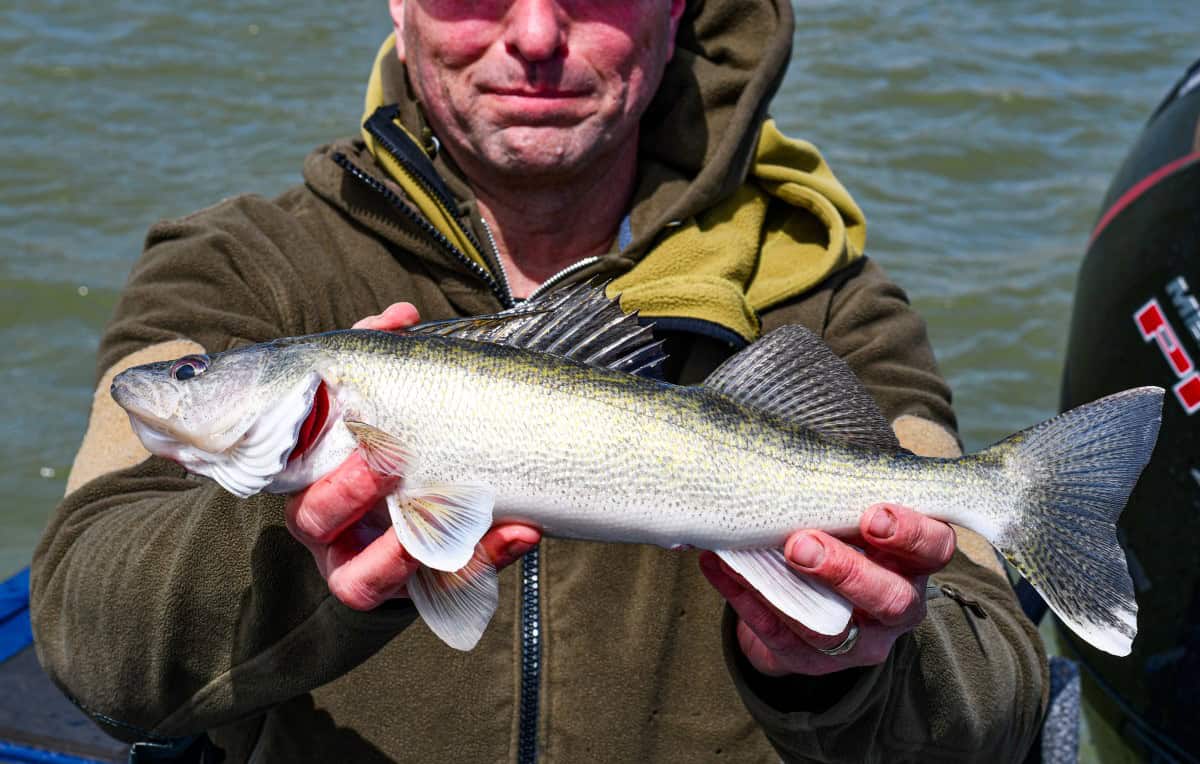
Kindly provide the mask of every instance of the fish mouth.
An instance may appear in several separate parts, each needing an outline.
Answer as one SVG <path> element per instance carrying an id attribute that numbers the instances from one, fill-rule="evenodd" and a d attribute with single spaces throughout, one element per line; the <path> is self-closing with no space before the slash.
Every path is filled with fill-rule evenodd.
<path id="1" fill-rule="evenodd" d="M 145 442 L 143 434 L 155 441 L 173 440 L 197 448 L 203 448 L 204 444 L 192 434 L 174 425 L 172 421 L 175 417 L 178 409 L 178 396 L 163 400 L 163 388 L 145 384 L 130 370 L 116 376 L 110 386 L 110 396 L 128 414 L 135 433 Z"/>
<path id="2" fill-rule="evenodd" d="M 190 429 L 179 418 L 179 399 L 173 397 L 165 401 L 158 397 L 147 396 L 135 377 L 123 380 L 121 375 L 117 376 L 110 387 L 110 395 L 127 413 L 135 433 L 153 453 L 173 458 L 169 453 L 161 453 L 149 447 L 149 442 L 153 442 L 168 450 L 167 446 L 172 443 L 179 447 L 187 447 L 207 453 L 218 453 L 224 449 L 218 444 L 221 439 L 229 440 L 229 432 Z"/>

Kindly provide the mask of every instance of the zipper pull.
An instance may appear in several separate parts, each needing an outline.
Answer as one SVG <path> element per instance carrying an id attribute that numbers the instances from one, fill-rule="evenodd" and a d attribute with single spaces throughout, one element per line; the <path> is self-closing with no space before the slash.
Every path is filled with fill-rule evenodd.
<path id="1" fill-rule="evenodd" d="M 944 584 L 940 586 L 941 591 L 944 595 L 953 599 L 965 608 L 969 610 L 977 617 L 983 619 L 987 619 L 988 617 L 986 612 L 978 600 L 969 597 L 950 584 Z"/>
<path id="2" fill-rule="evenodd" d="M 430 161 L 435 160 L 440 152 L 441 146 L 441 142 L 433 133 L 431 129 L 425 127 L 422 132 L 423 143 L 422 148 L 428 157 Z"/>

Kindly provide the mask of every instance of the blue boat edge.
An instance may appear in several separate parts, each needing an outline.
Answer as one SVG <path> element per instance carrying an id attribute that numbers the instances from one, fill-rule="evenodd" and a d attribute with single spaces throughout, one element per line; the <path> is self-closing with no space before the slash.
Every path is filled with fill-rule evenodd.
<path id="1" fill-rule="evenodd" d="M 34 652 L 29 605 L 29 567 L 0 582 L 0 761 L 27 764 L 108 764 L 128 761 L 129 746 L 107 736 L 59 690 L 41 668 Z"/>

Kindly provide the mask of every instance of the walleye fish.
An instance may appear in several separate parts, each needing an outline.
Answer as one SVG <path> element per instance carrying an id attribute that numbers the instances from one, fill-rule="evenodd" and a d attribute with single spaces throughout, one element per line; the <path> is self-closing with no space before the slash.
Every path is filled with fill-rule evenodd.
<path id="1" fill-rule="evenodd" d="M 260 491 L 288 493 L 303 489 L 358 450 L 375 470 L 404 478 L 386 502 L 399 540 L 422 565 L 407 589 L 427 625 L 450 646 L 467 651 L 477 643 L 498 604 L 498 575 L 478 541 L 496 521 L 528 523 L 558 537 L 711 549 L 784 613 L 825 635 L 844 630 L 853 608 L 837 593 L 788 567 L 781 549 L 788 534 L 805 527 L 851 533 L 870 504 L 889 500 L 971 529 L 988 539 L 1027 578 L 1064 622 L 1091 645 L 1117 655 L 1129 654 L 1136 631 L 1136 601 L 1115 524 L 1156 442 L 1163 390 L 1150 386 L 1120 392 L 1030 427 L 978 453 L 953 459 L 921 458 L 901 448 L 884 417 L 848 366 L 807 330 L 792 325 L 774 331 L 728 360 L 699 387 L 678 387 L 651 378 L 665 359 L 659 341 L 596 285 L 585 283 L 497 316 L 429 324 L 398 333 L 352 330 L 291 338 L 129 369 L 116 377 L 110 391 L 146 447 L 244 498 Z"/>

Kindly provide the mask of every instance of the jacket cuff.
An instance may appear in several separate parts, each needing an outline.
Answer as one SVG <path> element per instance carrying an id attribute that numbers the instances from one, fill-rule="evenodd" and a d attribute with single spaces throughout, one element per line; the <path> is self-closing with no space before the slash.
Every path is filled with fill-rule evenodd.
<path id="1" fill-rule="evenodd" d="M 899 638 L 884 662 L 874 666 L 850 669 L 825 676 L 794 675 L 782 677 L 773 677 L 761 674 L 751 665 L 742 652 L 736 637 L 737 615 L 727 604 L 722 625 L 724 654 L 730 674 L 746 708 L 772 739 L 787 737 L 800 732 L 809 732 L 847 726 L 855 722 L 871 704 L 869 700 L 877 695 L 881 686 L 886 687 L 896 665 L 905 659 L 912 636 L 908 633 Z"/>

